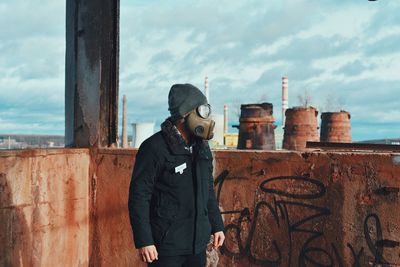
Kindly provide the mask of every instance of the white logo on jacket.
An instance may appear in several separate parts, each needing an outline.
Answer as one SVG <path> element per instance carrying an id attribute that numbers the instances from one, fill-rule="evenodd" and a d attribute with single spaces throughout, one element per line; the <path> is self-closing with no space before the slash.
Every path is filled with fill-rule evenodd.
<path id="1" fill-rule="evenodd" d="M 178 173 L 183 174 L 183 172 L 187 167 L 186 163 L 184 163 L 176 167 L 175 168 L 175 173 L 176 173 L 180 172 Z"/>

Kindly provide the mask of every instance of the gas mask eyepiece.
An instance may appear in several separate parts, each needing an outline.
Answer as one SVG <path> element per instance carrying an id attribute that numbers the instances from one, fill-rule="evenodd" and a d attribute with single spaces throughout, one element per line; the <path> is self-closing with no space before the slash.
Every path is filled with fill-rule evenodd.
<path id="1" fill-rule="evenodd" d="M 194 110 L 190 112 L 185 121 L 186 125 L 190 132 L 194 134 L 194 135 L 203 139 L 208 140 L 212 139 L 214 135 L 213 130 L 215 125 L 215 121 L 210 118 L 211 112 L 211 108 L 209 104 L 201 105 Z"/>
<path id="2" fill-rule="evenodd" d="M 204 119 L 206 119 L 210 116 L 211 112 L 211 106 L 209 104 L 205 104 L 203 105 L 199 105 L 201 106 L 197 107 L 196 112 L 197 110 L 198 115 Z"/>

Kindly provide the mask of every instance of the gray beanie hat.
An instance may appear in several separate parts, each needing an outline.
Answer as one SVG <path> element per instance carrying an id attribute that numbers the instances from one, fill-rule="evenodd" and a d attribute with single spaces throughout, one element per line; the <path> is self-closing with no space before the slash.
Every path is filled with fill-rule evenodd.
<path id="1" fill-rule="evenodd" d="M 199 106 L 207 103 L 207 99 L 203 93 L 196 87 L 190 84 L 174 84 L 171 88 L 169 92 L 168 99 L 169 110 L 171 114 L 171 118 L 174 120 L 182 117 L 187 113 L 191 111 Z"/>

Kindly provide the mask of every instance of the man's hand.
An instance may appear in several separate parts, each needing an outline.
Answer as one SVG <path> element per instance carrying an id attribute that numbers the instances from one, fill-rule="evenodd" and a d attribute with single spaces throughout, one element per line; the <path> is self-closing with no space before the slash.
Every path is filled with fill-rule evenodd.
<path id="1" fill-rule="evenodd" d="M 218 247 L 222 246 L 223 243 L 225 239 L 225 235 L 224 235 L 223 231 L 219 231 L 219 232 L 214 233 L 214 242 L 213 244 L 214 248 L 218 248 Z"/>
<path id="2" fill-rule="evenodd" d="M 154 260 L 158 260 L 158 253 L 155 246 L 153 245 L 149 245 L 151 246 L 147 246 L 140 248 L 139 247 L 139 252 L 141 256 L 143 261 L 149 263 L 153 262 Z"/>

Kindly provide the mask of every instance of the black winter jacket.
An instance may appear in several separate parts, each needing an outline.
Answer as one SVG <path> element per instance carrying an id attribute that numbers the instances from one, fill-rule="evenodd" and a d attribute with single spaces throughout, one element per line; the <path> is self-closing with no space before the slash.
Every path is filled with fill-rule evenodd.
<path id="1" fill-rule="evenodd" d="M 167 119 L 161 126 L 161 130 L 143 142 L 138 151 L 129 191 L 129 214 L 136 248 L 155 244 L 159 255 L 174 255 L 197 254 L 205 249 L 212 233 L 223 231 L 224 227 L 214 192 L 212 172 L 212 155 L 207 143 L 197 139 L 192 153 L 185 147 L 185 143 L 175 126 Z"/>

